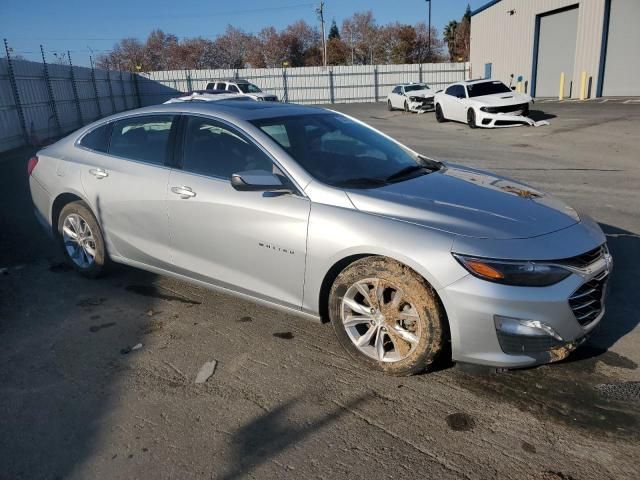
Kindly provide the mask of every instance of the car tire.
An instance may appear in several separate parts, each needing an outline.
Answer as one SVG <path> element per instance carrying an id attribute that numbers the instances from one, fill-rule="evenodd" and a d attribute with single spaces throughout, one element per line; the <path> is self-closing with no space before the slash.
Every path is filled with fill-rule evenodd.
<path id="1" fill-rule="evenodd" d="M 58 218 L 57 230 L 59 243 L 66 262 L 79 273 L 88 278 L 97 278 L 106 272 L 110 262 L 106 251 L 103 233 L 95 217 L 88 206 L 83 201 L 75 201 L 64 206 Z"/>
<path id="2" fill-rule="evenodd" d="M 441 107 L 440 104 L 436 104 L 435 109 L 435 116 L 438 123 L 443 123 L 447 121 L 447 119 L 445 118 Z"/>
<path id="3" fill-rule="evenodd" d="M 404 110 L 407 114 L 408 113 L 410 112 L 408 104 L 408 103 L 405 99 L 404 106 Z"/>
<path id="4" fill-rule="evenodd" d="M 476 116 L 475 112 L 473 108 L 469 108 L 467 111 L 467 123 L 470 128 L 473 129 L 477 128 L 476 120 Z"/>
<path id="5" fill-rule="evenodd" d="M 380 256 L 368 256 L 353 262 L 338 275 L 330 289 L 328 311 L 337 338 L 346 351 L 358 362 L 372 369 L 399 376 L 413 375 L 424 371 L 435 359 L 442 349 L 445 314 L 435 292 L 422 277 L 408 267 L 392 259 Z"/>
<path id="6" fill-rule="evenodd" d="M 388 99 L 387 104 L 388 111 L 393 111 L 394 109 L 390 100 L 389 101 Z"/>
<path id="7" fill-rule="evenodd" d="M 530 108 L 528 104 L 523 108 L 522 115 L 522 116 L 527 117 L 528 117 L 530 112 Z"/>

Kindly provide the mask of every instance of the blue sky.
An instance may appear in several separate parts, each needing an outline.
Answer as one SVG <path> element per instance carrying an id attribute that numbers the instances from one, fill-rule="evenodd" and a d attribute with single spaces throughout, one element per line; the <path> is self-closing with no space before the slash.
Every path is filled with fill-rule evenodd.
<path id="1" fill-rule="evenodd" d="M 215 2 L 200 0 L 0 0 L 0 38 L 7 38 L 14 51 L 29 59 L 40 59 L 39 44 L 43 44 L 49 59 L 53 60 L 53 52 L 70 50 L 75 64 L 88 66 L 90 49 L 97 55 L 111 49 L 114 43 L 125 37 L 135 37 L 143 40 L 152 29 L 159 28 L 182 37 L 204 36 L 210 39 L 223 32 L 228 23 L 252 33 L 270 25 L 280 28 L 299 19 L 312 23 L 317 23 L 314 7 L 318 2 L 299 0 L 245 0 L 237 2 Z M 427 19 L 427 3 L 423 0 L 325 0 L 326 19 L 329 23 L 334 17 L 338 24 L 354 12 L 372 10 L 378 23 L 399 22 L 412 24 Z M 432 24 L 441 29 L 450 19 L 460 19 L 468 2 L 474 10 L 488 0 L 432 0 Z"/>

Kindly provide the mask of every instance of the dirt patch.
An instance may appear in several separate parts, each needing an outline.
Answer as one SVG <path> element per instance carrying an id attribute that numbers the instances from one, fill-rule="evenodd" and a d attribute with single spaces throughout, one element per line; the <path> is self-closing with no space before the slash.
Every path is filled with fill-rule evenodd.
<path id="1" fill-rule="evenodd" d="M 103 329 L 111 327 L 116 325 L 116 322 L 108 322 L 98 325 L 94 325 L 89 328 L 89 332 L 95 333 Z"/>
<path id="2" fill-rule="evenodd" d="M 90 297 L 82 299 L 76 303 L 76 305 L 85 308 L 89 308 L 102 305 L 107 299 L 105 298 Z"/>
<path id="3" fill-rule="evenodd" d="M 161 331 L 164 327 L 164 322 L 158 319 L 154 319 L 146 323 L 142 328 L 142 333 L 146 335 Z"/>
<path id="4" fill-rule="evenodd" d="M 72 270 L 72 267 L 70 266 L 65 262 L 61 262 L 50 265 L 49 270 L 50 272 L 55 273 L 59 273 L 66 272 Z"/>
<path id="5" fill-rule="evenodd" d="M 595 365 L 600 359 L 591 358 L 580 361 L 572 361 L 570 356 L 569 360 L 558 363 L 525 370 L 517 370 L 504 373 L 481 376 L 473 376 L 459 370 L 451 372 L 452 379 L 462 387 L 474 391 L 479 394 L 493 397 L 500 401 L 506 401 L 513 404 L 522 411 L 531 413 L 543 419 L 554 419 L 575 428 L 596 432 L 604 432 L 622 438 L 640 438 L 639 423 L 640 406 L 636 402 L 622 401 L 612 398 L 604 398 L 596 389 L 597 385 L 611 382 L 611 379 L 595 371 Z"/>
<path id="6" fill-rule="evenodd" d="M 277 338 L 288 340 L 292 339 L 294 338 L 294 334 L 291 332 L 275 332 L 277 333 L 273 333 L 273 336 Z"/>
<path id="7" fill-rule="evenodd" d="M 253 318 L 249 316 L 244 316 L 235 320 L 237 321 L 235 322 L 241 323 L 245 323 L 252 322 L 253 320 Z"/>
<path id="8" fill-rule="evenodd" d="M 576 480 L 576 478 L 571 475 L 562 472 L 552 471 L 549 470 L 541 473 L 539 477 L 542 480 Z"/>
<path id="9" fill-rule="evenodd" d="M 465 413 L 461 412 L 456 412 L 458 413 L 451 414 L 446 417 L 447 424 L 451 430 L 458 431 L 471 431 L 475 426 L 475 420 L 469 415 Z"/>
<path id="10" fill-rule="evenodd" d="M 532 444 L 525 441 L 522 441 L 521 446 L 522 450 L 529 453 L 535 454 L 536 452 L 536 447 Z"/>
<path id="11" fill-rule="evenodd" d="M 154 298 L 171 302 L 175 302 L 192 305 L 201 305 L 200 301 L 193 300 L 173 293 L 166 293 L 162 291 L 160 287 L 149 285 L 130 285 L 124 288 L 130 292 L 140 295 Z"/>

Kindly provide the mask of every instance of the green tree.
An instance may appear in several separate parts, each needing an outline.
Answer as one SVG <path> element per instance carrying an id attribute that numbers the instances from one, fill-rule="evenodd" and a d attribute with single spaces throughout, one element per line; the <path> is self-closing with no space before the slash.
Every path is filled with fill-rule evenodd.
<path id="1" fill-rule="evenodd" d="M 336 23 L 335 19 L 333 19 L 332 22 L 328 35 L 328 39 L 332 39 L 337 38 L 335 39 L 340 39 L 340 35 L 338 27 Z"/>

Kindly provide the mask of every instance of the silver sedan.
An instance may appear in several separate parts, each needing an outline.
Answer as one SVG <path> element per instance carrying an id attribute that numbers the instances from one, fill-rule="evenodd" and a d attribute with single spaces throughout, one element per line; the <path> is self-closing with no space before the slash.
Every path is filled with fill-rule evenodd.
<path id="1" fill-rule="evenodd" d="M 341 344 L 357 361 L 391 374 L 406 375 L 424 371 L 444 351 L 456 361 L 509 369 L 563 359 L 590 334 L 604 315 L 604 298 L 612 264 L 603 233 L 594 221 L 546 194 L 512 180 L 481 171 L 436 161 L 416 152 L 354 118 L 323 109 L 276 103 L 222 102 L 178 103 L 149 107 L 111 116 L 85 127 L 41 151 L 29 161 L 30 186 L 36 214 L 60 246 L 69 264 L 86 277 L 102 275 L 113 261 L 199 283 L 311 318 L 330 320 Z"/>

